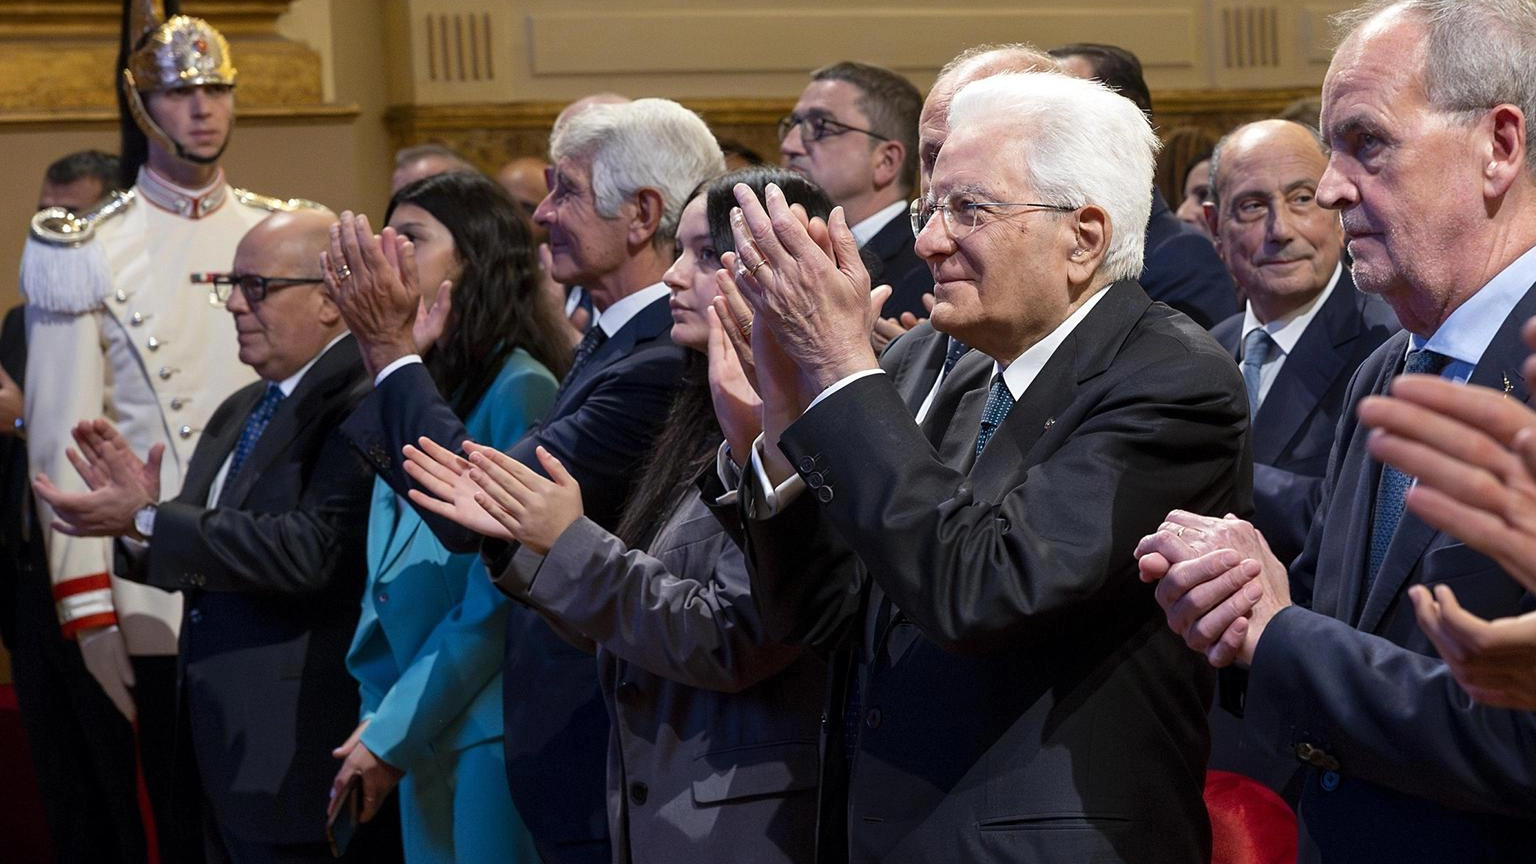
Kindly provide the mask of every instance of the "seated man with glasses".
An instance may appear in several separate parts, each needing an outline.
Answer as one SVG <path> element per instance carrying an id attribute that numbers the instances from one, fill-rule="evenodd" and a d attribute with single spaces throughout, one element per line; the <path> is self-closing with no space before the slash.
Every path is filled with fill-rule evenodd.
<path id="1" fill-rule="evenodd" d="M 722 261 L 755 308 L 754 353 L 771 357 L 770 339 L 793 361 L 756 364 L 765 428 L 741 489 L 755 597 L 778 637 L 853 655 L 849 673 L 833 693 L 824 759 L 823 794 L 822 851 L 856 862 L 1205 861 L 1211 857 L 1211 832 L 1202 796 L 1214 674 L 1186 657 L 1130 557 L 1147 520 L 1166 502 L 1202 502 L 1241 513 L 1251 506 L 1246 407 L 1239 372 L 1217 343 L 1186 317 L 1150 300 L 1138 284 L 1157 139 L 1143 114 L 1100 84 L 1050 72 L 990 76 L 961 87 L 948 111 L 950 134 L 938 152 L 929 195 L 910 208 L 917 246 L 937 285 L 931 326 L 973 347 L 944 375 L 920 424 L 901 397 L 899 351 L 881 367 L 861 335 L 869 322 L 869 281 L 840 212 L 825 226 L 785 218 L 785 199 L 770 187 L 763 205 L 740 187 L 737 250 Z"/>
<path id="2" fill-rule="evenodd" d="M 908 80 L 885 68 L 854 62 L 840 62 L 814 70 L 792 113 L 779 121 L 778 128 L 783 166 L 806 175 L 825 191 L 834 205 L 843 207 L 857 243 L 867 252 L 874 283 L 891 285 L 894 291 L 882 309 L 882 317 L 895 318 L 905 311 L 926 318 L 922 296 L 934 289 L 931 274 L 917 254 L 900 218 L 914 192 L 918 162 L 918 118 L 922 105 L 921 93 Z"/>
<path id="3" fill-rule="evenodd" d="M 359 350 L 325 291 L 318 261 L 335 215 L 317 209 L 271 215 L 249 231 L 236 249 L 232 272 L 196 277 L 232 315 L 241 360 L 261 378 L 227 398 L 213 413 L 188 464 L 179 496 L 160 501 L 159 472 L 162 446 L 138 455 L 107 420 L 83 421 L 73 433 L 81 454 L 72 458 L 91 492 L 63 493 L 45 476 L 34 486 L 70 534 L 127 537 L 128 578 L 186 596 L 180 662 L 183 739 L 176 741 L 180 759 L 194 755 L 207 807 L 208 848 L 223 848 L 233 860 L 332 860 L 325 836 L 325 806 L 336 767 L 329 750 L 355 727 L 359 697 L 343 662 L 359 615 L 372 480 L 371 468 L 336 431 L 369 386 Z M 376 861 L 359 838 L 348 858 Z"/>

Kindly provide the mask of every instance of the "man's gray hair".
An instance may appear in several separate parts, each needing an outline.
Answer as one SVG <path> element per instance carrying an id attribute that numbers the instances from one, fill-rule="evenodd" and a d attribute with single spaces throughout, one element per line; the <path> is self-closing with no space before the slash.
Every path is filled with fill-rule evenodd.
<path id="1" fill-rule="evenodd" d="M 965 126 L 980 124 L 1006 124 L 1019 130 L 1007 134 L 1023 153 L 1025 173 L 1040 203 L 1075 208 L 1094 204 L 1108 214 L 1112 233 L 1101 272 L 1113 280 L 1138 277 L 1143 267 L 1144 237 L 1150 213 L 1156 152 L 1161 144 L 1145 116 L 1135 104 L 1096 82 L 1050 72 L 1005 74 L 982 79 L 964 86 L 954 98 L 949 115 L 951 134 Z"/>
<path id="2" fill-rule="evenodd" d="M 1459 114 L 1463 123 L 1470 123 L 1496 105 L 1508 103 L 1520 108 L 1526 118 L 1526 167 L 1536 172 L 1536 63 L 1536 7 L 1528 0 L 1377 0 L 1334 16 L 1334 24 L 1346 36 L 1386 11 L 1403 11 L 1424 21 L 1428 32 L 1423 51 L 1423 81 L 1428 101 L 1441 110 Z"/>
<path id="3" fill-rule="evenodd" d="M 1220 137 L 1215 145 L 1209 158 L 1208 201 L 1218 208 L 1220 204 L 1219 191 L 1219 175 L 1223 152 L 1232 138 L 1240 132 L 1256 123 L 1271 122 L 1283 118 L 1270 118 L 1270 119 L 1241 124 Z M 1310 124 L 1293 120 L 1283 120 L 1306 131 L 1313 139 L 1325 160 L 1331 156 L 1331 149 L 1319 130 Z"/>
<path id="4" fill-rule="evenodd" d="M 669 99 L 648 98 L 626 103 L 593 105 L 569 118 L 554 131 L 550 144 L 551 158 L 556 162 L 567 158 L 590 159 L 592 185 L 596 210 L 604 218 L 616 217 L 622 204 L 646 187 L 659 191 L 664 206 L 654 243 L 669 249 L 675 238 L 680 215 L 690 193 L 704 180 L 724 172 L 724 158 L 713 134 L 698 115 Z"/>

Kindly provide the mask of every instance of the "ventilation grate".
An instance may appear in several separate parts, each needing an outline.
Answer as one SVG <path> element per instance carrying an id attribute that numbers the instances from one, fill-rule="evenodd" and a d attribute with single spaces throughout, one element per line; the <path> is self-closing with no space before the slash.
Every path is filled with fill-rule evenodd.
<path id="1" fill-rule="evenodd" d="M 1221 10 L 1225 68 L 1232 69 L 1272 68 L 1281 66 L 1279 39 L 1279 8 L 1272 6 L 1227 7 Z"/>
<path id="2" fill-rule="evenodd" d="M 491 81 L 495 78 L 492 51 L 491 17 L 488 12 L 475 13 L 434 13 L 425 16 L 425 41 L 428 57 L 428 77 L 430 81 L 451 83 Z"/>

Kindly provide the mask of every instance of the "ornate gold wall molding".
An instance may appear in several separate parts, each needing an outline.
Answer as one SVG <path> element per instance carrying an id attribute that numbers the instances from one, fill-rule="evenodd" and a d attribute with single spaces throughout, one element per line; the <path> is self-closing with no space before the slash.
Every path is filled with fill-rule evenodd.
<path id="1" fill-rule="evenodd" d="M 394 149 L 435 140 L 458 150 L 488 172 L 514 156 L 544 154 L 550 128 L 563 103 L 542 101 L 491 104 L 401 105 L 390 108 L 384 119 Z M 1271 89 L 1158 91 L 1153 96 L 1158 127 L 1164 131 L 1182 125 L 1200 126 L 1219 134 L 1242 122 L 1276 115 L 1294 100 L 1318 95 L 1311 88 L 1277 88 Z M 732 139 L 756 150 L 771 162 L 777 158 L 776 122 L 793 108 L 793 99 L 685 99 L 680 102 L 701 115 L 721 139 Z"/>
<path id="2" fill-rule="evenodd" d="M 97 0 L 0 0 L 0 114 L 61 115 L 84 111 L 115 111 L 115 72 L 122 4 Z M 323 104 L 320 54 L 307 46 L 279 36 L 275 22 L 288 8 L 291 0 L 206 0 L 183 4 L 184 12 L 206 18 L 228 37 L 240 76 L 238 102 L 245 106 L 277 105 L 288 106 Z"/>

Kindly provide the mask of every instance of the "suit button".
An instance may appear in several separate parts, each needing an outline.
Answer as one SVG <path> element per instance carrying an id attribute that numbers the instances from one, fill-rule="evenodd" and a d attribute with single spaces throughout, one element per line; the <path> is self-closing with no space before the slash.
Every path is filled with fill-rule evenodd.
<path id="1" fill-rule="evenodd" d="M 646 784 L 642 782 L 635 782 L 630 784 L 629 789 L 629 796 L 632 803 L 637 806 L 644 805 L 648 797 L 648 788 Z"/>
<path id="2" fill-rule="evenodd" d="M 820 714 L 820 728 L 825 734 L 830 728 L 828 715 L 825 713 Z"/>
<path id="3" fill-rule="evenodd" d="M 822 473 L 813 471 L 805 475 L 805 481 L 808 486 L 813 489 L 818 489 L 824 485 L 824 477 Z"/>
<path id="4" fill-rule="evenodd" d="M 1340 784 L 1340 775 L 1335 771 L 1330 770 L 1323 773 L 1320 779 L 1320 784 L 1323 790 L 1327 792 L 1331 792 L 1336 790 Z"/>
<path id="5" fill-rule="evenodd" d="M 189 439 L 193 433 L 193 429 L 189 426 L 183 425 L 178 430 L 178 436 L 183 439 Z"/>
<path id="6" fill-rule="evenodd" d="M 389 595 L 385 592 L 381 592 L 376 597 L 376 602 L 381 605 L 389 603 Z"/>
<path id="7" fill-rule="evenodd" d="M 798 464 L 799 470 L 803 473 L 807 473 L 815 470 L 816 465 L 814 460 L 810 457 L 802 457 Z"/>
<path id="8" fill-rule="evenodd" d="M 817 500 L 824 504 L 830 503 L 834 497 L 833 489 L 829 486 L 824 485 L 815 489 L 816 496 Z"/>
<path id="9" fill-rule="evenodd" d="M 882 715 L 879 707 L 874 707 L 867 710 L 865 716 L 865 725 L 871 729 L 878 729 L 882 721 Z"/>
<path id="10" fill-rule="evenodd" d="M 188 614 L 188 619 L 190 623 L 195 624 L 201 623 L 203 615 L 200 609 L 192 609 Z"/>
<path id="11" fill-rule="evenodd" d="M 616 689 L 615 696 L 616 700 L 623 704 L 630 704 L 635 701 L 638 691 L 637 685 L 631 681 L 624 681 L 619 684 Z"/>

